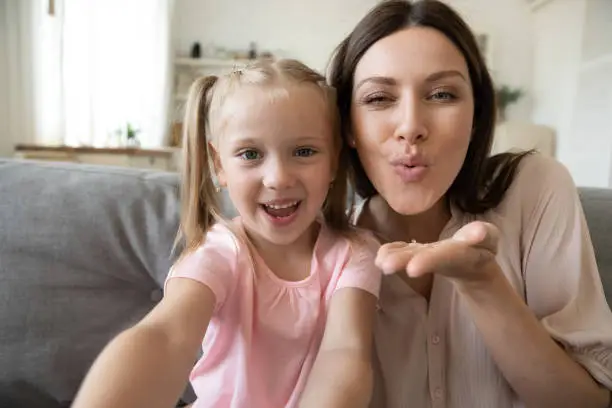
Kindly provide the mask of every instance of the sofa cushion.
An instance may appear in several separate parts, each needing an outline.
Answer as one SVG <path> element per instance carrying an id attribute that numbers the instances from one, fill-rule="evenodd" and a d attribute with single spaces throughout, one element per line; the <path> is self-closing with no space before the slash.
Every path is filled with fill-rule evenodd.
<path id="1" fill-rule="evenodd" d="M 148 172 L 140 170 L 68 164 L 52 164 L 8 160 L 0 161 L 0 387 L 17 383 L 46 392 L 59 403 L 66 404 L 71 400 L 91 363 L 106 343 L 116 334 L 142 318 L 161 298 L 161 287 L 172 261 L 171 249 L 178 225 L 178 178 L 176 174 Z"/>
<path id="2" fill-rule="evenodd" d="M 583 208 L 589 229 L 595 252 L 599 271 L 602 279 L 604 290 L 609 305 L 612 305 L 612 189 L 594 188 L 580 188 L 579 191 Z"/>

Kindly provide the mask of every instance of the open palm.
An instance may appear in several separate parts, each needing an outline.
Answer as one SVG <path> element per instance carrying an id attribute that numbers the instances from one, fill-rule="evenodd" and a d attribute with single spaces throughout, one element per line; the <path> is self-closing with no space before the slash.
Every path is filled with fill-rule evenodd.
<path id="1" fill-rule="evenodd" d="M 495 260 L 499 238 L 499 230 L 493 224 L 476 221 L 464 226 L 450 238 L 429 244 L 398 242 L 392 242 L 381 246 L 377 255 L 376 264 L 386 275 L 404 271 L 411 277 L 417 277 L 432 273 L 438 273 L 452 279 L 463 280 L 479 280 L 486 272 L 484 267 Z"/>

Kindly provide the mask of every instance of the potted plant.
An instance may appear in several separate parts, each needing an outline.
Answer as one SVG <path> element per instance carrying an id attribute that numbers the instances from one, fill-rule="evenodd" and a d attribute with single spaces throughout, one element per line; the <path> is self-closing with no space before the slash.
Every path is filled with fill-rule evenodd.
<path id="1" fill-rule="evenodd" d="M 496 90 L 496 100 L 498 111 L 498 118 L 501 122 L 506 120 L 506 111 L 509 106 L 515 103 L 524 95 L 524 91 L 519 88 L 512 88 L 506 85 L 504 85 L 497 89 Z"/>
<path id="2" fill-rule="evenodd" d="M 129 122 L 128 124 L 127 122 L 125 136 L 126 134 L 126 145 L 130 147 L 139 147 L 140 145 L 140 141 L 139 141 L 137 136 L 140 132 L 140 130 L 139 129 L 135 129 Z"/>
<path id="3" fill-rule="evenodd" d="M 116 144 L 120 146 L 124 145 L 128 147 L 140 147 L 140 142 L 137 135 L 141 132 L 140 129 L 136 129 L 132 124 L 128 122 L 125 126 L 117 129 L 113 133 L 115 140 L 112 144 Z"/>

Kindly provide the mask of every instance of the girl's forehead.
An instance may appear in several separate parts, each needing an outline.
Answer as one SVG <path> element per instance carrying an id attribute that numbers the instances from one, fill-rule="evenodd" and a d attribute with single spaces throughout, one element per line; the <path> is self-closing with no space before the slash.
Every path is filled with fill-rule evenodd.
<path id="1" fill-rule="evenodd" d="M 305 83 L 296 83 L 285 81 L 281 82 L 280 81 L 270 84 L 237 84 L 225 90 L 221 89 L 219 95 L 224 108 L 230 108 L 234 105 L 242 106 L 247 105 L 273 104 L 278 101 L 301 101 L 305 99 L 315 99 L 319 100 L 323 99 L 323 90 L 319 87 L 313 84 Z"/>
<path id="2" fill-rule="evenodd" d="M 213 132 L 223 137 L 218 142 L 235 142 L 241 140 L 251 140 L 287 141 L 297 138 L 314 138 L 324 140 L 333 134 L 329 106 L 321 90 L 314 87 L 298 86 L 296 87 L 278 87 L 274 89 L 256 88 L 244 88 L 228 96 L 218 112 L 217 123 L 211 125 Z"/>
<path id="3" fill-rule="evenodd" d="M 315 86 L 298 84 L 294 85 L 273 86 L 253 85 L 243 86 L 226 95 L 216 108 L 212 107 L 209 118 L 213 122 L 219 118 L 221 122 L 246 120 L 255 121 L 259 118 L 273 118 L 278 119 L 283 117 L 319 115 L 323 111 L 328 111 L 330 106 L 321 89 Z"/>

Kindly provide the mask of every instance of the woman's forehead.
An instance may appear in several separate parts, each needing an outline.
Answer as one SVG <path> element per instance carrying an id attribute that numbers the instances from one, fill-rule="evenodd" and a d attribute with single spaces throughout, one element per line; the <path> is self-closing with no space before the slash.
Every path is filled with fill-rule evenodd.
<path id="1" fill-rule="evenodd" d="M 425 79 L 433 73 L 440 71 L 456 71 L 466 77 L 468 76 L 468 69 L 466 61 L 460 50 L 442 33 L 435 29 L 427 27 L 411 27 L 396 32 L 374 43 L 364 54 L 356 67 L 355 74 L 355 84 L 369 76 L 376 76 L 400 79 L 405 78 Z"/>

